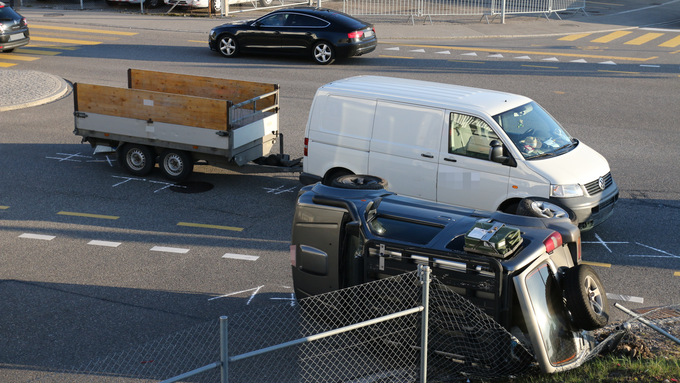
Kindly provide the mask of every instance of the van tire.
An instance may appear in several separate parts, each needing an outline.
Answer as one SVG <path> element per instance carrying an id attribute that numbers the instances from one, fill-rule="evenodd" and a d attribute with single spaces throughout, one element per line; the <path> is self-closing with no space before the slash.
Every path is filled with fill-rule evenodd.
<path id="1" fill-rule="evenodd" d="M 588 265 L 581 264 L 569 269 L 564 273 L 563 290 L 567 308 L 571 312 L 573 324 L 581 329 L 589 331 L 604 327 L 608 323 L 609 315 L 609 311 L 608 300 L 603 285 L 595 271 Z"/>
<path id="2" fill-rule="evenodd" d="M 379 177 L 368 175 L 344 175 L 334 179 L 331 186 L 338 188 L 349 189 L 372 190 L 378 190 L 387 189 L 387 181 L 384 179 Z"/>
<path id="3" fill-rule="evenodd" d="M 528 197 L 522 199 L 517 206 L 516 214 L 518 215 L 542 218 L 568 218 L 573 225 L 578 225 L 578 221 L 575 213 L 571 209 L 546 198 L 536 197 Z"/>

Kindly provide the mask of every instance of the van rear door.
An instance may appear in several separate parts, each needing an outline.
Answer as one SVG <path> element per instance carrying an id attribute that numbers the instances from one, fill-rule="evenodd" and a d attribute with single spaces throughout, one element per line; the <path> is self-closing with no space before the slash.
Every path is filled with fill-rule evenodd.
<path id="1" fill-rule="evenodd" d="M 373 132 L 370 147 L 368 170 L 368 174 L 379 176 L 387 180 L 389 185 L 389 190 L 400 194 L 435 201 L 436 197 L 436 182 L 440 142 L 444 125 L 444 110 L 414 105 L 382 101 L 378 101 L 376 109 Z"/>

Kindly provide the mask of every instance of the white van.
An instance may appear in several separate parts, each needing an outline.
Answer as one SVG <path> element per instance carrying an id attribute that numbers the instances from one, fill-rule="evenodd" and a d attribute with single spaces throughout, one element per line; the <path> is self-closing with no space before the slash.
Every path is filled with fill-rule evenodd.
<path id="1" fill-rule="evenodd" d="M 606 220 L 612 213 L 619 193 L 605 158 L 567 133 L 554 118 L 535 102 L 526 97 L 502 92 L 429 82 L 377 76 L 358 76 L 332 82 L 319 88 L 314 98 L 306 129 L 303 168 L 300 180 L 304 185 L 319 182 L 329 185 L 339 176 L 351 174 L 368 174 L 386 178 L 390 191 L 435 202 L 485 210 L 499 210 L 514 214 L 520 202 L 525 197 L 570 208 L 581 230 L 587 230 Z"/>

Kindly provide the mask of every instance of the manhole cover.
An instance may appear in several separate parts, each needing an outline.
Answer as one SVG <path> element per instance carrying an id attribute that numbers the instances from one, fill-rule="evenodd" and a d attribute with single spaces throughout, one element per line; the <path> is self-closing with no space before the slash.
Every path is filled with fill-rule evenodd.
<path id="1" fill-rule="evenodd" d="M 195 193 L 199 193 L 208 191 L 213 189 L 214 185 L 207 182 L 190 181 L 188 182 L 181 182 L 169 187 L 169 189 L 175 192 L 182 193 L 188 193 L 186 194 Z"/>
<path id="2" fill-rule="evenodd" d="M 567 27 L 579 27 L 579 25 L 577 24 L 560 24 L 560 26 Z"/>
<path id="3" fill-rule="evenodd" d="M 49 14 L 44 14 L 43 17 L 57 17 L 64 16 L 64 14 L 58 13 L 51 13 Z"/>

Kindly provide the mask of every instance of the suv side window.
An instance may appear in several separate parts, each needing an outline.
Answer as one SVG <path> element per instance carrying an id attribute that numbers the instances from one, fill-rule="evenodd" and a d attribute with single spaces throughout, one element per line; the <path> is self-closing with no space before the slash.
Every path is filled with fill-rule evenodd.
<path id="1" fill-rule="evenodd" d="M 497 135 L 485 121 L 479 118 L 468 115 L 450 112 L 449 129 L 449 153 L 482 159 L 488 159 L 490 147 L 490 142 L 498 139 Z"/>

